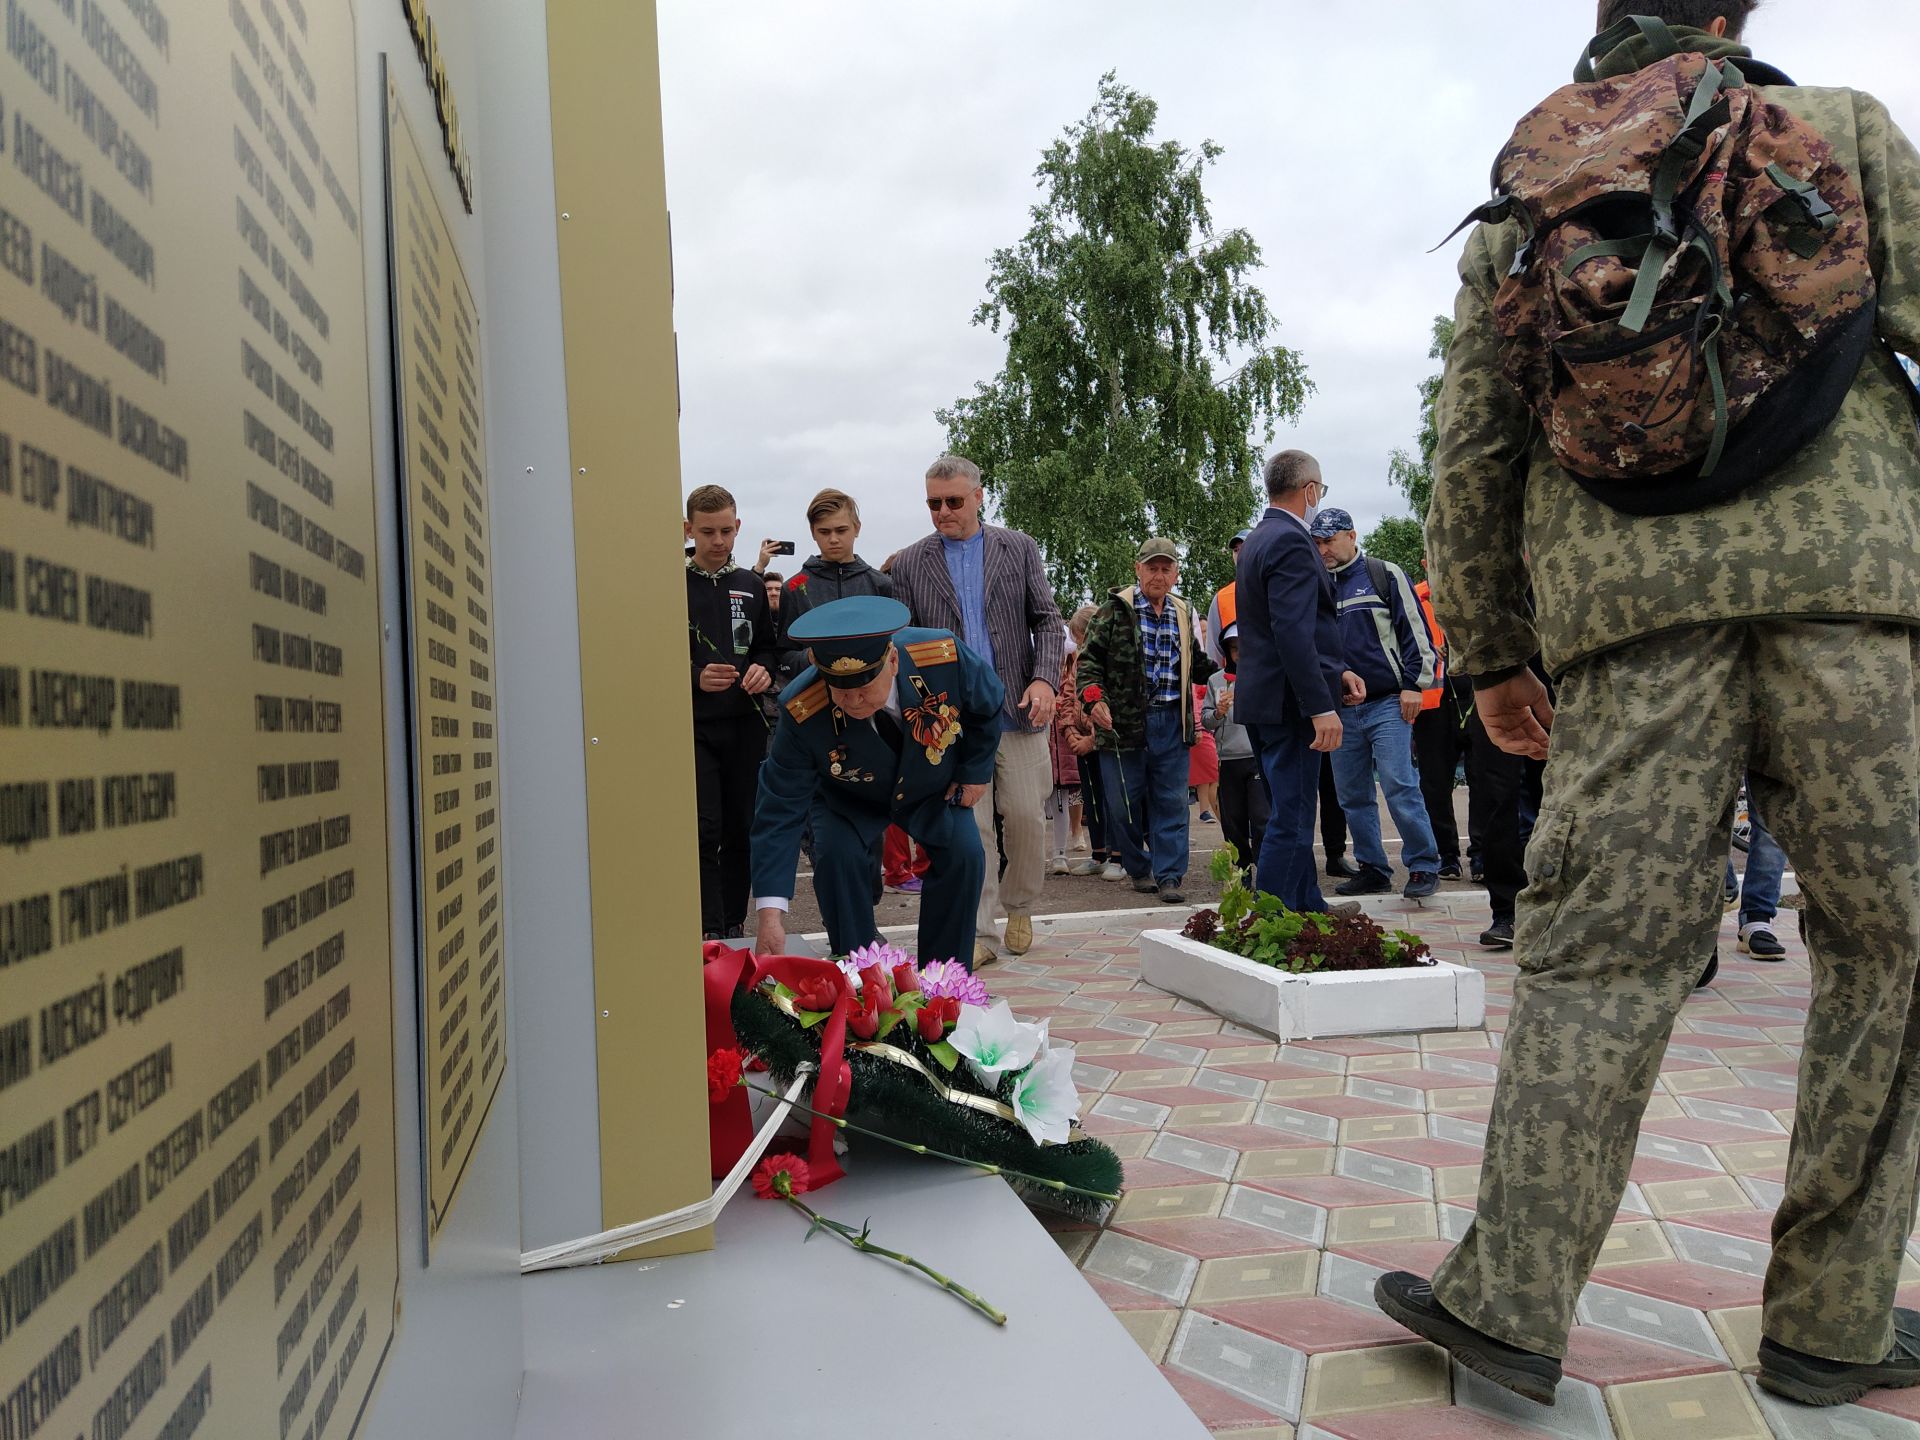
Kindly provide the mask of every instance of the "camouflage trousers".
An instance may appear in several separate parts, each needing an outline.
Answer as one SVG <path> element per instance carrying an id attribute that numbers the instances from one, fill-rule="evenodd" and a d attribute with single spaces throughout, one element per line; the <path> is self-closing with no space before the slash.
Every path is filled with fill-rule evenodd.
<path id="1" fill-rule="evenodd" d="M 1790 1155 L 1765 1284 L 1763 1332 L 1779 1343 L 1842 1362 L 1876 1362 L 1889 1351 L 1896 1281 L 1913 1217 L 1920 1144 L 1920 1011 L 1913 992 L 1920 945 L 1920 631 L 1868 623 L 1761 621 L 1688 629 L 1638 641 L 1578 665 L 1560 686 L 1542 809 L 1526 857 L 1530 882 L 1517 903 L 1515 956 L 1520 966 L 1490 1121 L 1475 1222 L 1432 1277 L 1437 1296 L 1457 1317 L 1510 1344 L 1562 1358 L 1577 1299 L 1616 1215 L 1634 1157 L 1638 1129 L 1675 1020 L 1714 948 L 1732 815 L 1741 775 L 1800 878 L 1812 978 Z"/>

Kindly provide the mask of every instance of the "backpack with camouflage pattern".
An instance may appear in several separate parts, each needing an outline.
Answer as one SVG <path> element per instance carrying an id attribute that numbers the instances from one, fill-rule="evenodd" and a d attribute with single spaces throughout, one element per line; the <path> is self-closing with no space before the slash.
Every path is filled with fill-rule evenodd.
<path id="1" fill-rule="evenodd" d="M 1538 418 L 1558 463 L 1595 497 L 1632 514 L 1671 514 L 1723 500 L 1770 472 L 1832 422 L 1875 335 L 1876 301 L 1862 191 L 1819 133 L 1748 83 L 1791 84 L 1771 67 L 1686 53 L 1661 21 L 1636 15 L 1594 39 L 1576 76 L 1523 119 L 1494 165 L 1494 198 L 1467 222 L 1518 220 L 1524 240 L 1493 304 L 1506 372 Z M 1595 80 L 1592 62 L 1639 32 L 1657 61 L 1617 78 Z"/>

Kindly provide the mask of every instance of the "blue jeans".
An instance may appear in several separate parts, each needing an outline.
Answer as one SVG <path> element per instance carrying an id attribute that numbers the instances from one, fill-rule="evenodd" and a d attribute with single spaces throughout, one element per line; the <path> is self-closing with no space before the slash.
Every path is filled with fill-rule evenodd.
<path id="1" fill-rule="evenodd" d="M 1750 797 L 1749 812 L 1751 832 L 1747 863 L 1740 889 L 1740 926 L 1770 923 L 1777 914 L 1785 866 L 1784 853 L 1751 807 Z M 1735 882 L 1735 873 L 1730 858 L 1727 865 L 1727 878 L 1729 886 Z"/>
<path id="2" fill-rule="evenodd" d="M 1306 720 L 1279 725 L 1249 724 L 1247 728 L 1268 787 L 1270 808 L 1256 867 L 1258 889 L 1275 895 L 1288 909 L 1298 912 L 1324 912 L 1327 906 L 1319 885 L 1314 850 L 1314 834 L 1322 756 L 1310 748 L 1313 727 Z"/>
<path id="3" fill-rule="evenodd" d="M 1347 820 L 1356 862 L 1390 875 L 1393 869 L 1384 849 L 1374 793 L 1375 774 L 1403 844 L 1402 861 L 1409 872 L 1438 872 L 1439 854 L 1425 806 L 1412 753 L 1412 726 L 1401 717 L 1397 695 L 1367 702 L 1342 712 L 1343 741 L 1332 757 L 1336 785 Z"/>
<path id="4" fill-rule="evenodd" d="M 1178 885 L 1186 875 L 1188 856 L 1188 773 L 1190 754 L 1182 730 L 1183 715 L 1191 712 L 1177 704 L 1149 706 L 1146 717 L 1144 747 L 1118 753 L 1102 752 L 1103 786 L 1107 803 L 1108 847 L 1118 849 L 1123 867 L 1135 879 L 1151 874 L 1159 885 Z"/>

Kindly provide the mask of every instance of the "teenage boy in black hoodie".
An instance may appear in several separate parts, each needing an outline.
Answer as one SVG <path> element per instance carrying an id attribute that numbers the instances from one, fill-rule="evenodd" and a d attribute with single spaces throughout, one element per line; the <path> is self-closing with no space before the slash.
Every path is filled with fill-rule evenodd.
<path id="1" fill-rule="evenodd" d="M 684 532 L 694 548 L 686 560 L 703 935 L 709 939 L 743 936 L 750 886 L 749 844 L 759 764 L 765 753 L 768 725 L 753 698 L 769 689 L 776 660 L 776 635 L 762 579 L 732 563 L 733 548 L 741 527 L 733 495 L 719 486 L 701 486 L 688 497 Z"/>
<path id="2" fill-rule="evenodd" d="M 809 665 L 805 647 L 787 645 L 784 639 L 787 629 L 811 608 L 842 598 L 867 595 L 893 596 L 892 579 L 860 558 L 853 550 L 862 528 L 855 499 L 840 490 L 830 488 L 819 491 L 808 505 L 806 515 L 818 552 L 806 560 L 800 571 L 784 584 L 778 626 L 782 639 L 780 679 L 783 686 Z"/>

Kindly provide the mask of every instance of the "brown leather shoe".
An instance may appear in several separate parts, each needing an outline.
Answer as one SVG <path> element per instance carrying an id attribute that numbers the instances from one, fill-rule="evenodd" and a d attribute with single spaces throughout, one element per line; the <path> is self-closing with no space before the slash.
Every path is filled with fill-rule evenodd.
<path id="1" fill-rule="evenodd" d="M 1004 943 L 1008 952 L 1016 956 L 1023 955 L 1029 951 L 1033 942 L 1032 921 L 1030 915 L 1009 913 L 1005 924 Z"/>

